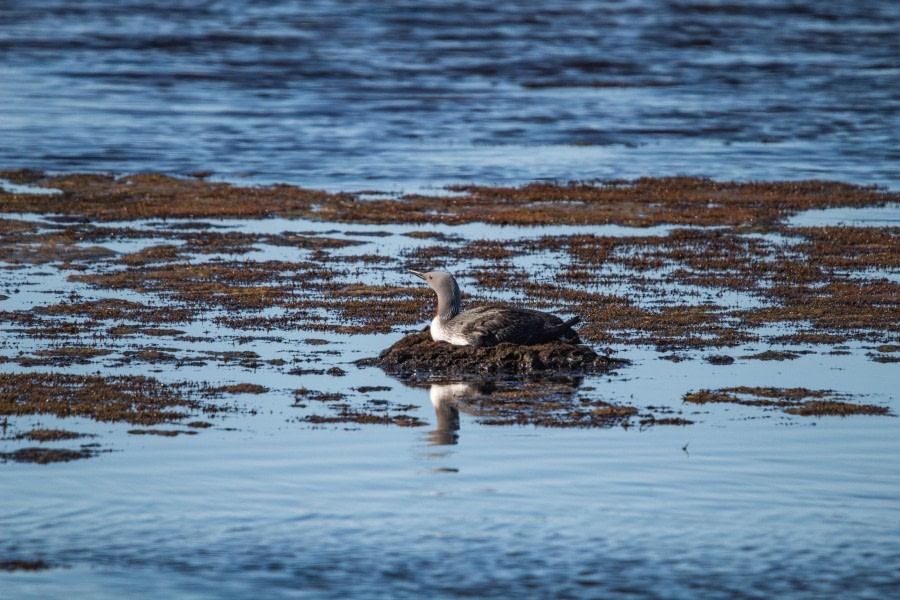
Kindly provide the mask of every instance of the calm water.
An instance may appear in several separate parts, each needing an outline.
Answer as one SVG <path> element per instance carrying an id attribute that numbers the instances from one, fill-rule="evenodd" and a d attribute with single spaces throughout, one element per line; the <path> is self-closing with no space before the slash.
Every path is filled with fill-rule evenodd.
<path id="1" fill-rule="evenodd" d="M 738 179 L 826 178 L 899 187 L 900 181 L 900 4 L 892 0 L 784 2 L 780 0 L 698 1 L 540 2 L 534 6 L 479 0 L 456 2 L 391 2 L 315 0 L 307 2 L 195 2 L 26 1 L 0 3 L 0 166 L 56 170 L 214 172 L 217 177 L 289 182 L 332 189 L 408 189 L 454 182 L 518 182 L 542 178 L 570 179 L 686 173 Z"/>

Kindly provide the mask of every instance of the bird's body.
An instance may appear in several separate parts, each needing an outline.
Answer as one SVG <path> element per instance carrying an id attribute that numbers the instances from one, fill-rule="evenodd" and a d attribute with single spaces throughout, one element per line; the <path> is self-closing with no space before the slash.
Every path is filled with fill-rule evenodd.
<path id="1" fill-rule="evenodd" d="M 565 321 L 554 315 L 535 310 L 503 306 L 481 306 L 464 312 L 460 311 L 460 294 L 457 282 L 450 273 L 440 272 L 421 273 L 410 271 L 428 283 L 436 293 L 438 298 L 437 310 L 431 324 L 431 335 L 433 340 L 446 342 L 456 345 L 491 346 L 502 343 L 509 343 L 525 345 L 545 343 L 550 341 L 559 340 L 575 343 L 581 343 L 571 326 L 579 321 L 578 316 Z"/>
<path id="2" fill-rule="evenodd" d="M 524 345 L 544 343 L 565 337 L 578 339 L 570 327 L 578 321 L 576 317 L 566 322 L 553 315 L 535 310 L 500 306 L 481 306 L 461 313 L 450 319 L 444 319 L 440 316 L 436 316 L 431 323 L 432 338 L 436 341 L 446 341 L 455 345 L 490 346 L 505 342 Z"/>

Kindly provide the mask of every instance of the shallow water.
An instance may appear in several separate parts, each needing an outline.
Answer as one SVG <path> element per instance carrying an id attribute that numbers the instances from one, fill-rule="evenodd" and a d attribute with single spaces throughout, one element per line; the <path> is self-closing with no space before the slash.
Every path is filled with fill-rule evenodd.
<path id="1" fill-rule="evenodd" d="M 846 2 L 712 1 L 544 2 L 526 7 L 481 0 L 459 2 L 273 1 L 249 5 L 228 0 L 204 3 L 139 0 L 116 2 L 52 0 L 0 4 L 0 52 L 3 62 L 0 90 L 0 166 L 55 170 L 188 172 L 206 169 L 221 178 L 262 182 L 281 181 L 333 190 L 371 189 L 407 191 L 458 182 L 513 183 L 538 179 L 579 179 L 693 174 L 725 179 L 832 179 L 899 188 L 900 92 L 898 73 L 900 5 L 890 0 Z"/>
<path id="2" fill-rule="evenodd" d="M 834 208 L 818 210 L 810 210 L 799 213 L 787 219 L 787 225 L 795 227 L 834 227 L 838 226 L 861 227 L 900 227 L 900 205 L 890 204 L 882 207 L 866 208 Z"/>
<path id="3" fill-rule="evenodd" d="M 400 333 L 349 336 L 309 331 L 252 332 L 258 339 L 240 340 L 248 332 L 215 326 L 214 311 L 178 329 L 214 339 L 206 344 L 138 336 L 111 343 L 119 351 L 154 343 L 184 352 L 202 350 L 253 350 L 264 365 L 256 369 L 210 362 L 209 366 L 114 366 L 109 356 L 66 372 L 148 373 L 163 380 L 261 383 L 271 389 L 266 395 L 238 395 L 232 401 L 246 410 L 226 416 L 197 435 L 172 438 L 126 434 L 133 426 L 44 417 L 16 418 L 19 431 L 37 424 L 96 434 L 105 452 L 92 459 L 54 465 L 0 464 L 0 559 L 45 560 L 49 571 L 0 573 L 3 592 L 17 599 L 69 595 L 92 597 L 338 597 L 590 597 L 631 594 L 643 597 L 887 597 L 900 585 L 900 466 L 900 423 L 896 417 L 805 418 L 740 405 L 682 405 L 683 394 L 700 389 L 747 385 L 830 389 L 900 412 L 895 365 L 870 361 L 871 344 L 848 342 L 845 355 L 830 355 L 831 346 L 804 346 L 812 352 L 791 361 L 773 363 L 739 358 L 768 348 L 758 343 L 727 350 L 737 362 L 718 367 L 703 361 L 706 351 L 684 351 L 681 363 L 664 360 L 651 348 L 621 345 L 614 349 L 634 363 L 612 374 L 585 378 L 578 394 L 643 407 L 665 406 L 696 422 L 692 426 L 581 430 L 485 426 L 461 407 L 457 431 L 435 404 L 440 388 L 408 387 L 374 368 L 357 368 L 351 361 L 375 354 L 398 338 Z M 429 422 L 422 428 L 345 425 L 317 427 L 297 420 L 307 410 L 292 406 L 294 388 L 342 392 L 361 385 L 391 387 L 370 397 L 415 406 L 411 413 Z M 349 226 L 277 219 L 213 222 L 240 231 L 309 231 L 364 240 L 353 252 L 394 251 L 434 242 L 403 236 L 415 226 Z M 21 280 L 27 283 L 0 304 L 3 310 L 57 302 L 62 289 L 90 298 L 108 295 L 140 300 L 141 296 L 94 290 L 65 279 L 69 273 L 51 264 L 3 272 L 0 291 Z M 341 367 L 348 375 L 292 375 L 263 363 L 270 358 L 310 361 L 300 366 Z M 49 345 L 47 341 L 8 336 L 0 349 L 7 356 Z M 501 239 L 510 229 L 478 225 L 455 232 L 472 239 Z M 367 268 L 358 277 L 363 282 L 400 284 L 402 275 Z M 843 218 L 890 218 L 891 212 L 868 210 Z M 262 246 L 258 253 L 291 251 L 297 261 L 303 250 Z M 159 222 L 130 222 L 129 226 L 162 231 Z M 545 235 L 545 230 L 516 228 L 516 234 Z M 22 371 L 12 363 L 0 363 L 0 372 Z M 5 451 L 24 444 L 5 439 L 0 443 Z M 313 337 L 331 341 L 323 347 L 307 341 Z M 361 404 L 367 398 L 351 394 L 347 402 Z M 392 233 L 384 238 L 367 235 L 378 229 Z M 578 230 L 550 228 L 557 235 Z"/>
<path id="4" fill-rule="evenodd" d="M 69 565 L 69 569 L 3 575 L 5 587 L 15 597 L 43 596 L 55 588 L 96 597 L 179 594 L 222 597 L 262 593 L 273 598 L 301 595 L 391 597 L 484 595 L 502 597 L 517 595 L 594 597 L 599 594 L 630 591 L 645 596 L 765 596 L 786 593 L 793 597 L 884 596 L 897 584 L 897 472 L 884 457 L 896 455 L 895 423 L 866 419 L 828 420 L 815 427 L 777 427 L 775 423 L 754 421 L 647 431 L 541 431 L 463 427 L 459 446 L 431 448 L 420 431 L 295 431 L 274 419 L 242 434 L 209 435 L 197 440 L 136 440 L 121 453 L 70 465 L 4 469 L 4 490 L 9 489 L 4 531 L 17 547 Z"/>

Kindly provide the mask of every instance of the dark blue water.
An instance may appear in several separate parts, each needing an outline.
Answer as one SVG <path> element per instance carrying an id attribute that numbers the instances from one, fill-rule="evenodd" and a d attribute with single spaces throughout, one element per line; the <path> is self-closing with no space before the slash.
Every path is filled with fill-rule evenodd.
<path id="1" fill-rule="evenodd" d="M 290 182 L 336 189 L 412 187 L 462 181 L 495 182 L 687 173 L 738 179 L 823 178 L 900 186 L 900 4 L 892 0 L 804 2 L 662 1 L 504 3 L 478 0 L 381 3 L 368 1 L 175 2 L 70 0 L 0 3 L 0 166 L 51 170 L 213 172 L 219 177 Z"/>

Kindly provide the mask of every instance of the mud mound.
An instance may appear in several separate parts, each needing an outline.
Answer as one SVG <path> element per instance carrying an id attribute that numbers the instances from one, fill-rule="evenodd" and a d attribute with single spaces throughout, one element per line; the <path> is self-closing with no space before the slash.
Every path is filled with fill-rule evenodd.
<path id="1" fill-rule="evenodd" d="M 599 355 L 587 346 L 556 341 L 544 344 L 528 346 L 505 344 L 489 347 L 456 346 L 443 342 L 433 342 L 427 329 L 421 332 L 406 336 L 385 350 L 378 357 L 359 360 L 358 365 L 379 367 L 402 378 L 417 379 L 430 377 L 468 374 L 489 375 L 533 375 L 576 374 L 605 372 L 628 363 Z"/>

